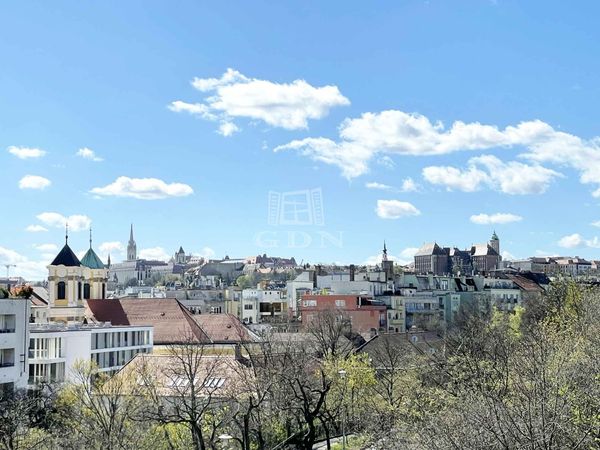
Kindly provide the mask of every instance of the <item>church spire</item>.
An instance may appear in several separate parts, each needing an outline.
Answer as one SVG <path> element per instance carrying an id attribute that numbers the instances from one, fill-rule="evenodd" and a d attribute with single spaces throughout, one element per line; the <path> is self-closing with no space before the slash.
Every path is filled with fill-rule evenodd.
<path id="1" fill-rule="evenodd" d="M 387 261 L 388 259 L 387 253 L 387 249 L 386 244 L 384 239 L 383 253 L 382 257 L 382 261 Z"/>
<path id="2" fill-rule="evenodd" d="M 137 259 L 137 252 L 136 243 L 134 239 L 133 232 L 133 224 L 131 224 L 130 231 L 130 236 L 129 241 L 127 247 L 127 260 L 132 261 Z"/>

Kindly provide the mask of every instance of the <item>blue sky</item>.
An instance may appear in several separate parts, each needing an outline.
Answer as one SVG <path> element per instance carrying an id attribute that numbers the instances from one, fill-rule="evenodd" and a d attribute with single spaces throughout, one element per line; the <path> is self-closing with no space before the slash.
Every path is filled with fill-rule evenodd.
<path id="1" fill-rule="evenodd" d="M 86 249 L 89 222 L 94 229 L 94 245 L 103 258 L 110 251 L 114 261 L 122 259 L 130 223 L 134 223 L 137 243 L 144 256 L 171 255 L 181 244 L 186 251 L 218 257 L 267 253 L 312 262 L 364 262 L 379 254 L 384 238 L 391 254 L 400 260 L 411 260 L 411 250 L 427 241 L 462 247 L 487 239 L 496 228 L 503 250 L 518 258 L 538 254 L 563 254 L 597 258 L 600 214 L 600 124 L 597 118 L 600 104 L 598 2 L 578 2 L 577 8 L 559 1 L 427 1 L 375 2 L 135 2 L 13 2 L 0 5 L 0 157 L 4 214 L 0 224 L 0 264 L 15 263 L 12 273 L 38 279 L 45 275 L 44 266 L 63 243 L 63 222 L 69 217 L 72 247 L 79 252 Z M 285 193 L 321 189 L 323 220 L 269 221 L 268 192 Z M 285 214 L 289 203 L 270 206 Z"/>

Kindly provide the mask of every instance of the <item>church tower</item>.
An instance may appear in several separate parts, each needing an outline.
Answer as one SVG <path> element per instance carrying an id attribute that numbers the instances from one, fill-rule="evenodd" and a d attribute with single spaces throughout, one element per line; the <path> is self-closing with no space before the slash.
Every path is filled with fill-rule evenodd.
<path id="1" fill-rule="evenodd" d="M 104 264 L 92 248 L 92 232 L 90 227 L 89 249 L 81 260 L 81 264 L 83 268 L 83 273 L 85 280 L 83 292 L 84 299 L 106 299 L 106 287 L 108 280 L 108 270 Z"/>
<path id="2" fill-rule="evenodd" d="M 498 237 L 495 231 L 494 231 L 492 236 L 489 242 L 489 245 L 495 250 L 498 255 L 500 255 L 500 242 Z"/>
<path id="3" fill-rule="evenodd" d="M 385 241 L 384 242 L 384 243 L 382 255 L 382 268 L 385 273 L 386 277 L 386 281 L 393 281 L 394 276 L 393 261 L 388 258 L 387 249 Z"/>
<path id="4" fill-rule="evenodd" d="M 76 322 L 82 320 L 85 310 L 83 302 L 83 287 L 85 280 L 82 267 L 80 261 L 68 245 L 68 228 L 66 226 L 65 245 L 48 267 L 49 320 L 60 322 Z"/>
<path id="5" fill-rule="evenodd" d="M 133 236 L 133 225 L 131 224 L 130 232 L 130 236 L 127 247 L 127 259 L 128 261 L 132 261 L 137 259 L 137 252 L 136 243 Z"/>

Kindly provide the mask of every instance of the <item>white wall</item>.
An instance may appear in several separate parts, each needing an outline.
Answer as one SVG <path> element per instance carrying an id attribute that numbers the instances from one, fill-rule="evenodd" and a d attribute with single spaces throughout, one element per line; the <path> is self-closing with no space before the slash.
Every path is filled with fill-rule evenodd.
<path id="1" fill-rule="evenodd" d="M 28 336 L 28 322 L 30 311 L 30 304 L 29 300 L 23 299 L 0 299 L 0 315 L 15 315 L 15 331 L 8 333 L 0 333 L 0 350 L 7 349 L 12 349 L 14 352 L 14 365 L 10 367 L 0 367 L 0 384 L 7 383 L 14 383 L 15 388 L 24 388 L 27 384 L 28 371 L 27 358 Z"/>

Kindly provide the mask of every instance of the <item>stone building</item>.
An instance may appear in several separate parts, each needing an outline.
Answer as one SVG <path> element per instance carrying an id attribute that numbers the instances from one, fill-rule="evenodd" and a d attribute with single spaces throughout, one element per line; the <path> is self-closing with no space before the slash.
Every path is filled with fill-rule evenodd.
<path id="1" fill-rule="evenodd" d="M 499 239 L 495 231 L 490 240 L 486 243 L 472 245 L 470 249 L 464 250 L 460 250 L 457 248 L 442 247 L 436 243 L 428 243 L 423 245 L 417 252 L 414 257 L 415 272 L 422 274 L 429 273 L 437 275 L 452 274 L 461 274 L 484 273 L 501 268 L 500 243 Z"/>

